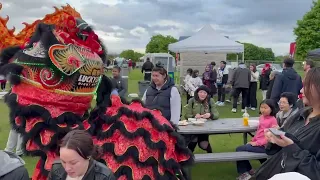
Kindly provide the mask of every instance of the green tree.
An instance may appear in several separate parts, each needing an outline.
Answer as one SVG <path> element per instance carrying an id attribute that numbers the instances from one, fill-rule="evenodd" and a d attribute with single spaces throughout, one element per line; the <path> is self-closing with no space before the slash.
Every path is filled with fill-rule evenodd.
<path id="1" fill-rule="evenodd" d="M 297 26 L 294 30 L 294 34 L 296 35 L 296 48 L 295 59 L 304 59 L 306 56 L 308 51 L 315 49 L 320 47 L 320 0 L 316 0 L 318 1 L 314 1 L 310 11 L 305 14 L 302 19 L 297 21 Z"/>
<path id="2" fill-rule="evenodd" d="M 150 42 L 147 44 L 146 49 L 146 53 L 168 53 L 168 46 L 169 44 L 177 42 L 178 40 L 171 36 L 164 36 L 160 34 L 152 36 Z"/>
<path id="3" fill-rule="evenodd" d="M 133 59 L 134 57 L 134 51 L 132 50 L 125 50 L 121 52 L 119 56 L 126 59 Z"/>
<path id="4" fill-rule="evenodd" d="M 126 59 L 130 59 L 135 62 L 139 61 L 139 60 L 144 54 L 137 52 L 136 52 L 133 50 L 125 50 L 121 52 L 119 56 Z"/>
<path id="5" fill-rule="evenodd" d="M 249 43 L 241 43 L 244 44 L 244 60 L 264 60 L 273 61 L 275 58 L 274 54 L 271 48 L 267 48 L 259 47 L 253 44 Z M 237 54 L 228 54 L 227 57 L 228 60 L 236 60 L 236 58 Z M 239 60 L 243 59 L 242 58 L 242 53 L 239 53 L 238 56 Z"/>
<path id="6" fill-rule="evenodd" d="M 140 58 L 144 56 L 144 54 L 138 52 L 134 52 L 134 58 L 132 60 L 136 62 L 138 62 Z"/>

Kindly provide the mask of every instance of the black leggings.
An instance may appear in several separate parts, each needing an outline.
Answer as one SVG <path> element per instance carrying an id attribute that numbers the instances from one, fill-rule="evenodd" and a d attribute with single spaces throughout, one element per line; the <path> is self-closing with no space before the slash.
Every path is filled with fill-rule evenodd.
<path id="1" fill-rule="evenodd" d="M 218 101 L 220 102 L 224 102 L 225 100 L 225 88 L 223 88 L 223 85 L 219 85 L 217 86 L 218 90 Z"/>
<path id="2" fill-rule="evenodd" d="M 257 82 L 250 82 L 249 93 L 248 91 L 247 102 L 247 107 L 256 108 L 257 108 L 257 99 L 256 95 L 257 89 Z"/>
<path id="3" fill-rule="evenodd" d="M 193 138 L 197 138 L 197 141 L 195 142 L 191 140 L 191 142 L 189 142 L 188 147 L 193 153 L 197 144 L 198 144 L 199 147 L 203 150 L 207 151 L 207 153 L 212 153 L 212 149 L 209 141 L 209 135 L 207 134 L 203 134 L 199 135 L 193 136 Z M 207 147 L 203 147 L 201 144 L 201 142 L 208 142 L 208 146 Z"/>
<path id="4" fill-rule="evenodd" d="M 1 82 L 1 90 L 5 90 L 6 86 L 6 82 Z"/>

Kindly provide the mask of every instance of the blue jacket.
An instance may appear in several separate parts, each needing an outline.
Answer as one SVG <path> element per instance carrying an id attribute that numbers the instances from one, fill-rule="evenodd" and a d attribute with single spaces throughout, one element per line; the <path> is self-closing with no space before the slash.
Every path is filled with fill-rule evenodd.
<path id="1" fill-rule="evenodd" d="M 303 86 L 301 76 L 297 74 L 297 72 L 292 68 L 287 68 L 285 69 L 284 69 L 281 75 L 277 76 L 277 78 L 275 78 L 275 81 L 273 86 L 271 95 L 271 99 L 275 100 L 275 102 L 278 102 L 280 98 L 280 95 L 284 92 L 291 92 L 297 95 L 297 97 L 299 93 Z"/>

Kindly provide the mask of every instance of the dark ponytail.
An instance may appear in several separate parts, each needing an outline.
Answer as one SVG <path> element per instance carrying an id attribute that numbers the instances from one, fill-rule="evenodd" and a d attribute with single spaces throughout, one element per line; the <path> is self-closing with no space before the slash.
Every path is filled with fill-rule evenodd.
<path id="1" fill-rule="evenodd" d="M 92 156 L 91 154 L 92 159 L 98 160 L 101 159 L 101 158 L 103 154 L 102 148 L 100 146 L 96 145 L 94 145 L 92 152 Z"/>

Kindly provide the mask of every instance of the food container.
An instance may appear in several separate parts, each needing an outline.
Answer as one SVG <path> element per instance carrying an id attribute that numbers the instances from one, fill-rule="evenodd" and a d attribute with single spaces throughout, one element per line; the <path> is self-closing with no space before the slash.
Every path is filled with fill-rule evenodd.
<path id="1" fill-rule="evenodd" d="M 248 125 L 251 127 L 257 127 L 259 124 L 259 120 L 248 120 Z"/>
<path id="2" fill-rule="evenodd" d="M 202 121 L 193 121 L 193 123 L 192 121 L 193 125 L 200 126 L 204 125 L 206 123 Z"/>

